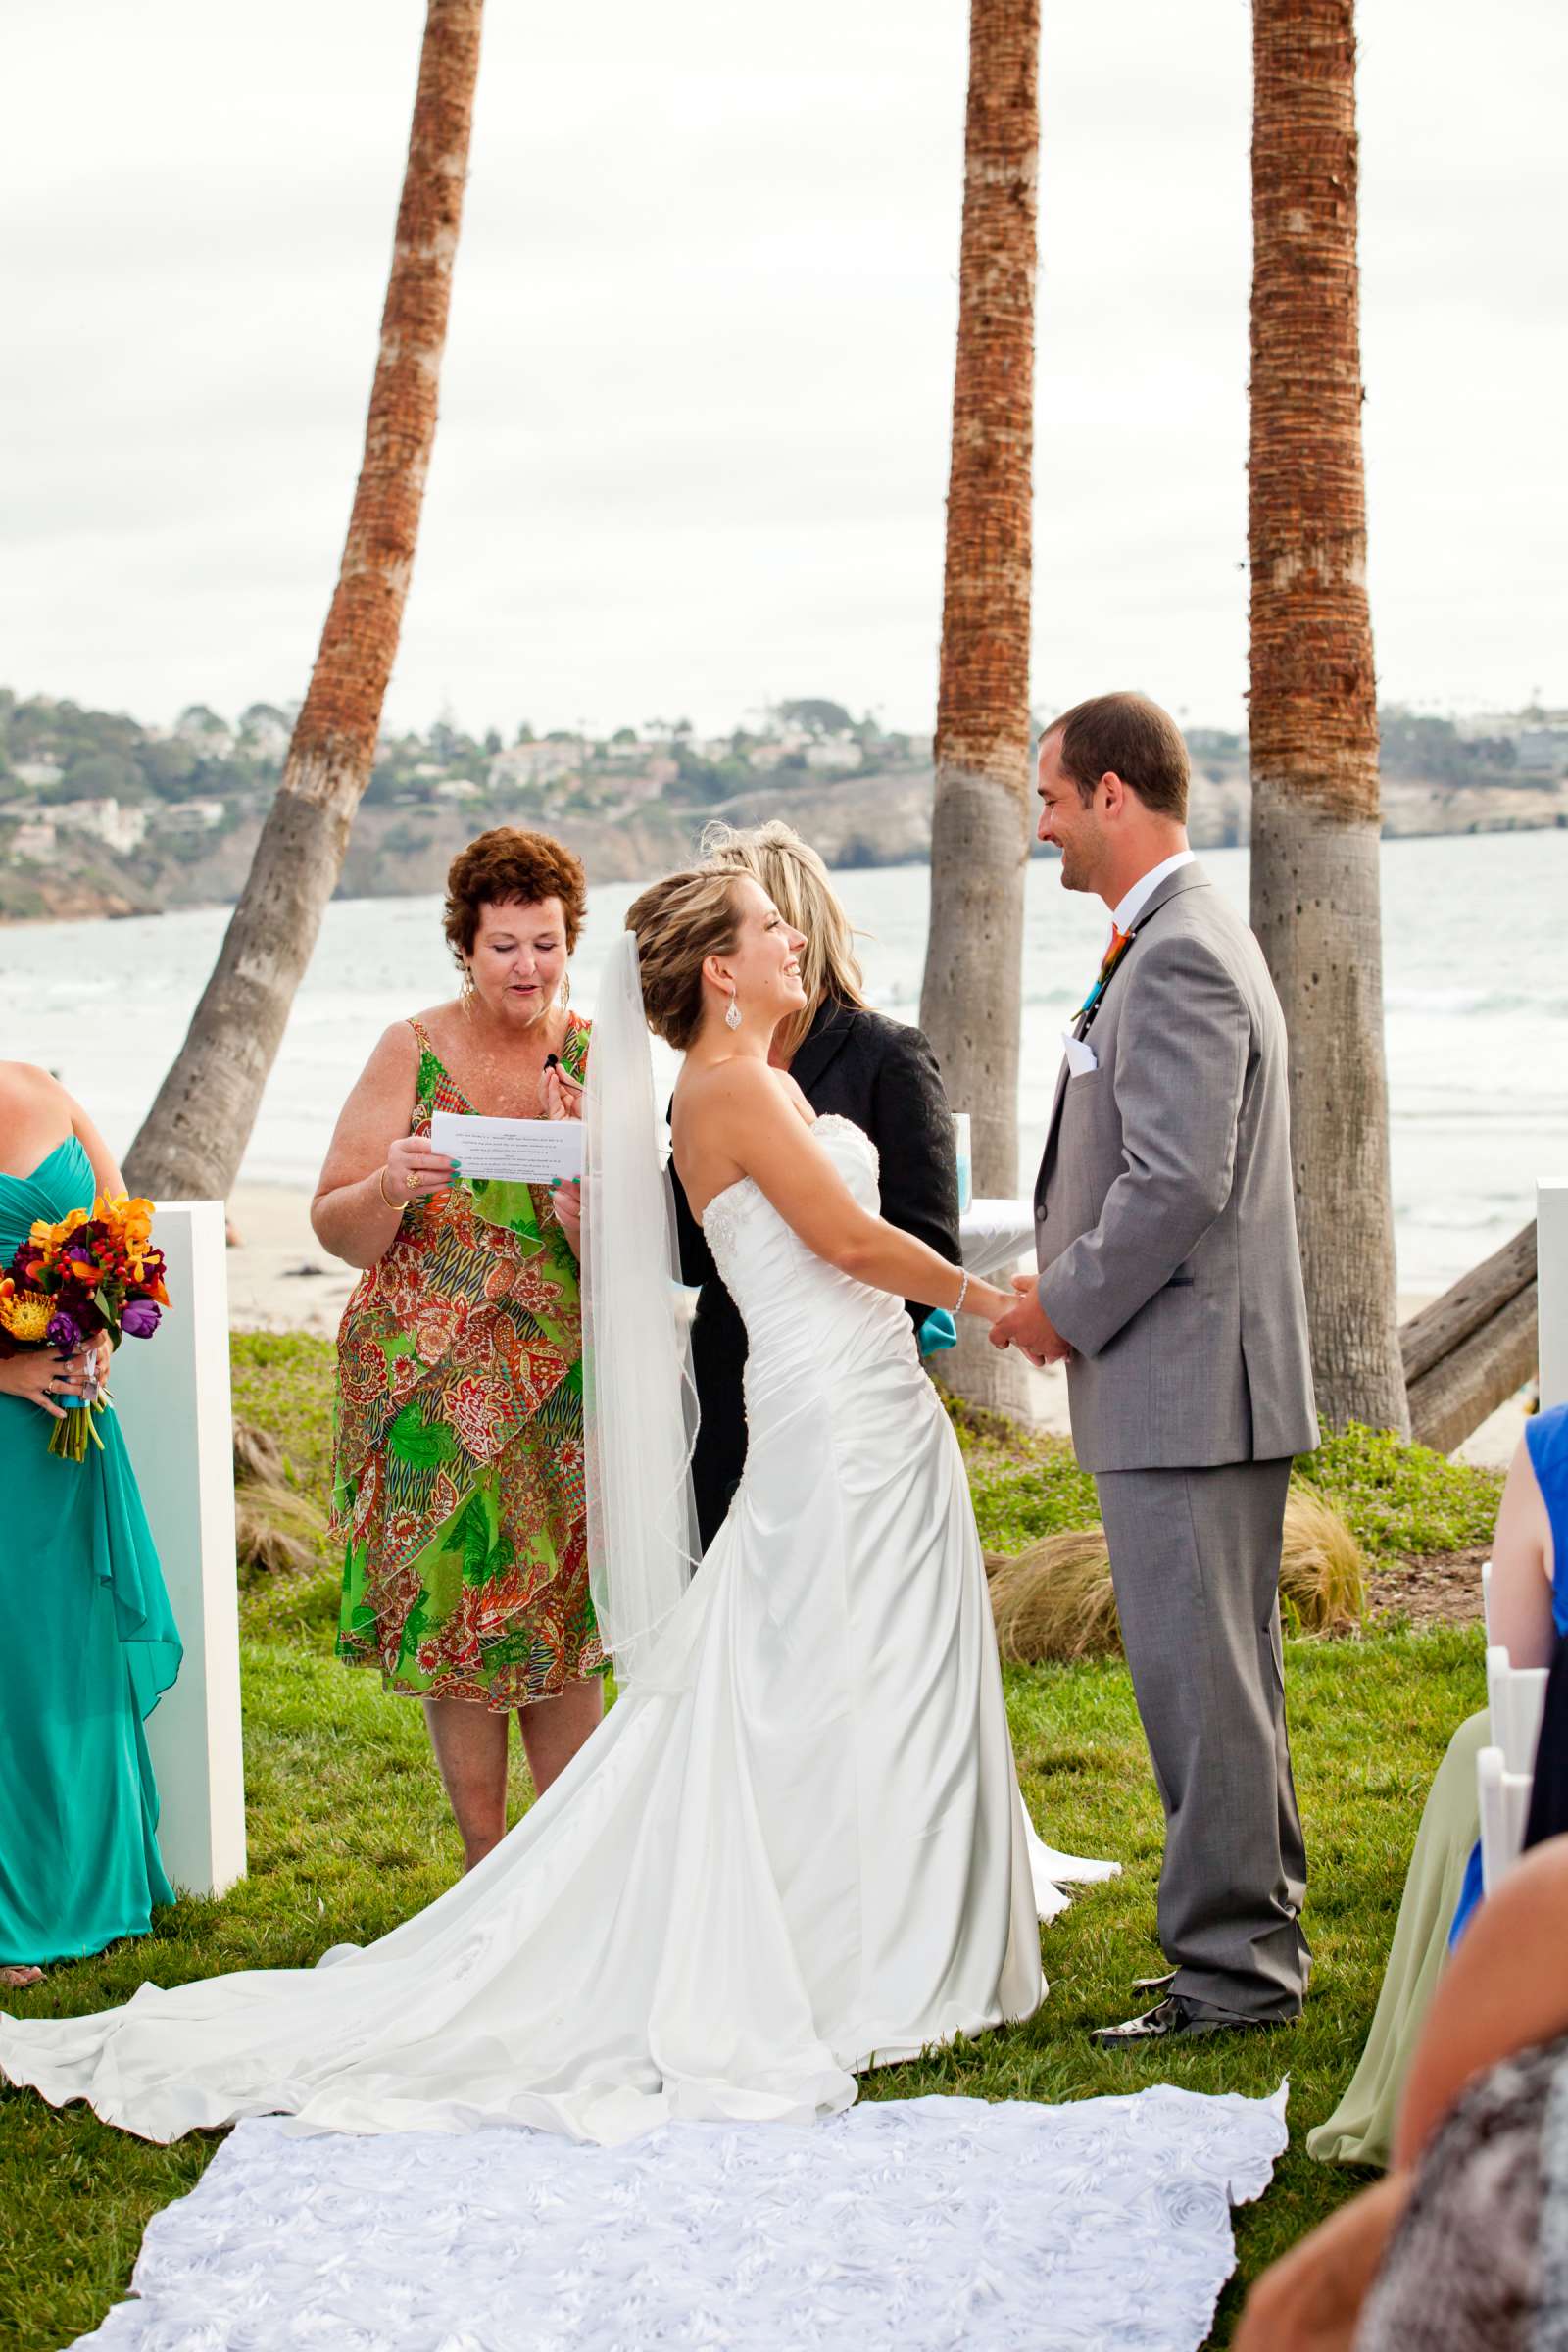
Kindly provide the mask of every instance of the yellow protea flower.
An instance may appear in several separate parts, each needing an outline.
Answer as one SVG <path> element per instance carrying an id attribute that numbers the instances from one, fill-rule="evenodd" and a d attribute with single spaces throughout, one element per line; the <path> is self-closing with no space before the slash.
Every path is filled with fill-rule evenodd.
<path id="1" fill-rule="evenodd" d="M 0 1323 L 14 1340 L 23 1345 L 42 1343 L 55 1310 L 53 1302 L 48 1298 L 13 1293 L 0 1300 Z"/>

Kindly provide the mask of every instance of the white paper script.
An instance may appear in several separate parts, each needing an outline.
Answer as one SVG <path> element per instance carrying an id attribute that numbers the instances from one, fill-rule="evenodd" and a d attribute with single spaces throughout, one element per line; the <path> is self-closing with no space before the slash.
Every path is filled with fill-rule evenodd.
<path id="1" fill-rule="evenodd" d="M 461 1163 L 461 1181 L 476 1179 L 546 1185 L 580 1178 L 583 1167 L 584 1125 L 576 1118 L 553 1121 L 499 1118 L 436 1111 L 431 1116 L 431 1146 Z"/>

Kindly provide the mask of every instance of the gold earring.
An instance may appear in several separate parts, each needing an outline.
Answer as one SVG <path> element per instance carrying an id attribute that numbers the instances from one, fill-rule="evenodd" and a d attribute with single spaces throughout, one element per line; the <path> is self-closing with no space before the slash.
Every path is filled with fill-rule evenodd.
<path id="1" fill-rule="evenodd" d="M 566 1009 L 569 1005 L 570 1001 L 569 972 L 564 970 L 559 997 L 559 1003 L 562 1009 Z"/>
<path id="2" fill-rule="evenodd" d="M 471 965 L 465 963 L 460 988 L 460 1002 L 465 1013 L 470 1013 L 476 991 Z"/>

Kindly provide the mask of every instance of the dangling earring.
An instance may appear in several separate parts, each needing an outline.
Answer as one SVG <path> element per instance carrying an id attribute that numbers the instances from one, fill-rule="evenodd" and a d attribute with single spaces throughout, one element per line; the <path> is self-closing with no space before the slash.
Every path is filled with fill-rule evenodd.
<path id="1" fill-rule="evenodd" d="M 460 988 L 460 1003 L 465 1013 L 470 1013 L 476 991 L 471 965 L 465 963 Z"/>
<path id="2" fill-rule="evenodd" d="M 742 1024 L 742 1017 L 735 995 L 731 995 L 724 1017 L 726 1027 L 732 1031 L 738 1030 Z"/>
<path id="3" fill-rule="evenodd" d="M 560 1007 L 564 1010 L 567 1008 L 570 1003 L 569 972 L 564 971 L 558 1000 Z"/>

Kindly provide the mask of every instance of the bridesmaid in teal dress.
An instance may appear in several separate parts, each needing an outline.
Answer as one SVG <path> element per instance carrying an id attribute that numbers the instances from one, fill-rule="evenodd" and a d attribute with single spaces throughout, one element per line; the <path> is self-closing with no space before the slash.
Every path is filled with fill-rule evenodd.
<path id="1" fill-rule="evenodd" d="M 47 1452 L 57 1396 L 78 1387 L 93 1361 L 92 1348 L 68 1363 L 46 1348 L 0 1361 L 0 1985 L 31 1983 L 41 1964 L 97 1953 L 120 1937 L 148 1932 L 152 1907 L 174 1900 L 157 1845 L 158 1794 L 142 1726 L 179 1670 L 180 1642 L 116 1414 L 97 1417 L 102 1446 L 77 1464 Z M 92 1124 L 56 1080 L 29 1065 L 0 1061 L 0 1267 L 7 1264 L 36 1219 L 57 1223 L 74 1209 L 124 1190 L 120 1171 Z"/>

